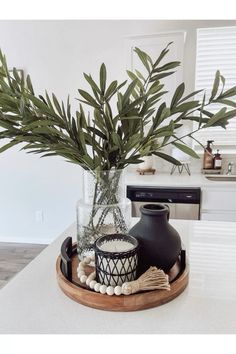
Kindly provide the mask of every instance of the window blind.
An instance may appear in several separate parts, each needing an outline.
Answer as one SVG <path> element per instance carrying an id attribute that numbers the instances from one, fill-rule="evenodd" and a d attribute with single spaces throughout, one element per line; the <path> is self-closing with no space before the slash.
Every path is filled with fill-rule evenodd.
<path id="1" fill-rule="evenodd" d="M 219 70 L 226 80 L 225 89 L 229 88 L 236 85 L 236 27 L 221 27 L 219 28 L 202 28 L 197 30 L 197 43 L 196 66 L 196 73 L 195 84 L 196 90 L 205 88 L 207 97 L 211 96 L 210 95 L 216 71 Z M 203 130 L 195 134 L 195 137 L 205 145 L 207 140 L 214 140 L 214 145 L 217 147 L 223 147 L 225 150 L 236 149 L 236 118 L 233 118 L 228 125 L 226 130 L 218 127 L 215 127 Z M 213 114 L 220 109 L 219 105 L 216 104 L 209 109 Z"/>

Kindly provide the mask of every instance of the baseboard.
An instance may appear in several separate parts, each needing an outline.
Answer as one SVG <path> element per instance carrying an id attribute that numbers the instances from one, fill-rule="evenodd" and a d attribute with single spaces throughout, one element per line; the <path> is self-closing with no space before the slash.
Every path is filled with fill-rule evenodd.
<path id="1" fill-rule="evenodd" d="M 1 237 L 0 235 L 0 242 L 15 243 L 20 243 L 37 244 L 49 244 L 53 242 L 55 240 L 52 238 L 43 237 L 41 238 L 33 238 L 15 237 Z"/>

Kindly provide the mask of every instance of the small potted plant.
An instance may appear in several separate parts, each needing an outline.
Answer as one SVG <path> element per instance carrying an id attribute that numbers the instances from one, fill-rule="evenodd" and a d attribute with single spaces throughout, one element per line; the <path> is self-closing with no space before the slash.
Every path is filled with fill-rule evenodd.
<path id="1" fill-rule="evenodd" d="M 153 168 L 154 160 L 153 156 L 153 152 L 156 151 L 160 150 L 160 147 L 156 138 L 155 140 L 151 141 L 149 147 L 148 145 L 145 149 L 141 149 L 140 151 L 141 159 L 144 161 L 139 164 L 139 169 L 143 171 L 152 170 Z"/>

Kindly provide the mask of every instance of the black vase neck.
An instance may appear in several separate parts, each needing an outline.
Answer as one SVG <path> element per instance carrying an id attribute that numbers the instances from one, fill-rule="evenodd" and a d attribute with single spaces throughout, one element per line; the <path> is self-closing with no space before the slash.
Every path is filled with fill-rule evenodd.
<path id="1" fill-rule="evenodd" d="M 145 216 L 145 215 L 150 216 L 161 217 L 166 216 L 169 214 L 169 210 L 167 206 L 163 204 L 146 204 L 140 208 L 141 214 Z"/>

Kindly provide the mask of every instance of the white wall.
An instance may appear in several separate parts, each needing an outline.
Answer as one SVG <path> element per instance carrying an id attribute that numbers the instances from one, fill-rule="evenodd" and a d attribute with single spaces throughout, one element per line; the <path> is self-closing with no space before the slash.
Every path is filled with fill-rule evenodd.
<path id="1" fill-rule="evenodd" d="M 236 25 L 236 21 L 170 21 L 148 20 L 112 21 L 0 21 L 0 47 L 7 56 L 9 66 L 14 66 L 30 74 L 37 93 L 43 92 L 45 88 L 49 91 L 53 91 L 59 98 L 65 99 L 69 92 L 72 99 L 77 96 L 77 88 L 84 86 L 82 73 L 87 72 L 96 76 L 101 63 L 106 62 L 110 79 L 124 79 L 125 73 L 126 58 L 124 37 L 129 36 L 151 34 L 163 31 L 185 30 L 187 34 L 184 61 L 184 79 L 186 83 L 187 91 L 194 90 L 195 52 L 195 31 L 197 27 L 207 27 L 231 25 Z M 13 241 L 42 242 L 49 242 L 57 236 L 66 227 L 75 220 L 75 208 L 76 200 L 80 198 L 82 189 L 81 169 L 65 162 L 58 158 L 41 159 L 36 155 L 28 155 L 15 149 L 0 155 L 0 186 L 1 190 L 0 209 L 0 240 Z M 36 221 L 36 212 L 42 210 L 44 215 L 43 223 Z M 160 163 L 160 168 L 168 166 Z M 72 106 L 76 108 L 76 100 Z"/>

